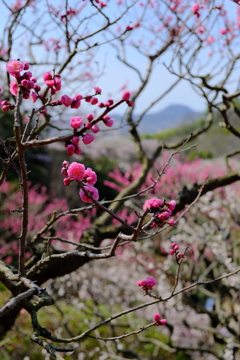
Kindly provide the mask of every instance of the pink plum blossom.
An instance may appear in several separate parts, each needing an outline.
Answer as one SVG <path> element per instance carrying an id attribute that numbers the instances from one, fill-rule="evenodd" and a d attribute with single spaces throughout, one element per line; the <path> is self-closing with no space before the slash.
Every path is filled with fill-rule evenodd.
<path id="1" fill-rule="evenodd" d="M 84 179 L 88 184 L 92 186 L 93 185 L 95 184 L 97 180 L 97 176 L 95 172 L 90 168 L 88 168 L 85 170 L 85 174 Z"/>
<path id="2" fill-rule="evenodd" d="M 88 114 L 86 117 L 89 122 L 91 122 L 93 119 L 94 118 L 92 114 Z"/>
<path id="3" fill-rule="evenodd" d="M 80 140 L 78 136 L 74 136 L 71 140 L 72 143 L 77 146 L 79 144 L 79 140 Z"/>
<path id="4" fill-rule="evenodd" d="M 33 103 L 35 103 L 37 99 L 37 95 L 35 91 L 32 91 L 30 96 Z"/>
<path id="5" fill-rule="evenodd" d="M 127 103 L 129 107 L 133 107 L 134 106 L 134 102 L 129 100 L 128 102 L 127 100 Z"/>
<path id="6" fill-rule="evenodd" d="M 95 139 L 93 135 L 91 134 L 87 134 L 85 135 L 84 135 L 82 139 L 84 144 L 86 145 L 89 144 Z"/>
<path id="7" fill-rule="evenodd" d="M 16 96 L 18 92 L 18 85 L 16 80 L 14 78 L 14 80 L 10 82 L 10 92 L 14 95 Z"/>
<path id="8" fill-rule="evenodd" d="M 142 280 L 137 283 L 139 287 L 140 286 L 141 286 L 143 290 L 147 291 L 148 290 L 152 290 L 152 289 L 157 283 L 156 279 L 155 278 L 150 276 L 149 278 L 148 276 L 146 280 Z"/>
<path id="9" fill-rule="evenodd" d="M 98 87 L 96 86 L 92 88 L 95 90 L 96 94 L 101 94 L 102 92 L 102 90 Z"/>
<path id="10" fill-rule="evenodd" d="M 108 99 L 106 103 L 105 104 L 106 107 L 108 107 L 114 104 L 114 103 L 113 99 Z"/>
<path id="11" fill-rule="evenodd" d="M 71 179 L 78 180 L 82 180 L 84 178 L 85 174 L 85 166 L 83 164 L 75 162 L 74 162 L 70 164 L 67 170 L 68 175 Z"/>
<path id="12" fill-rule="evenodd" d="M 82 123 L 82 118 L 80 117 L 75 116 L 77 117 L 72 117 L 70 121 L 70 126 L 74 129 L 79 129 L 81 127 Z"/>
<path id="13" fill-rule="evenodd" d="M 157 219 L 161 221 L 163 221 L 169 218 L 172 214 L 173 213 L 169 210 L 165 210 L 167 211 L 163 211 L 162 213 L 156 215 Z"/>
<path id="14" fill-rule="evenodd" d="M 114 123 L 114 119 L 111 119 L 109 115 L 105 115 L 103 118 L 103 121 L 106 126 L 111 127 L 112 127 Z"/>
<path id="15" fill-rule="evenodd" d="M 206 45 L 209 45 L 215 41 L 215 38 L 212 36 L 210 36 L 206 42 Z"/>
<path id="16" fill-rule="evenodd" d="M 82 149 L 79 147 L 75 147 L 74 153 L 78 155 L 82 153 Z"/>
<path id="17" fill-rule="evenodd" d="M 176 201 L 175 200 L 171 200 L 170 202 L 166 204 L 168 206 L 169 210 L 173 211 L 175 209 L 176 205 Z"/>
<path id="18" fill-rule="evenodd" d="M 172 219 L 168 221 L 168 223 L 170 226 L 174 226 L 175 225 L 175 221 Z"/>
<path id="19" fill-rule="evenodd" d="M 68 177 L 67 177 L 63 179 L 63 182 L 65 186 L 69 186 L 72 180 L 73 179 L 71 179 Z"/>
<path id="20" fill-rule="evenodd" d="M 155 210 L 159 210 L 159 208 L 163 205 L 163 201 L 160 199 L 152 199 L 148 200 L 144 203 L 143 208 L 144 211 L 148 210 L 152 212 L 157 211 Z"/>
<path id="21" fill-rule="evenodd" d="M 158 314 L 155 314 L 154 316 L 154 320 L 158 322 L 160 322 L 161 318 L 162 317 Z"/>
<path id="22" fill-rule="evenodd" d="M 124 91 L 122 95 L 122 99 L 126 101 L 130 99 L 131 95 L 129 91 Z"/>
<path id="23" fill-rule="evenodd" d="M 98 99 L 94 97 L 92 97 L 90 101 L 90 102 L 92 105 L 96 105 L 98 103 Z"/>
<path id="24" fill-rule="evenodd" d="M 10 75 L 11 75 L 15 77 L 19 77 L 20 76 L 20 72 L 24 69 L 24 63 L 18 60 L 11 60 L 6 63 L 7 71 Z"/>
<path id="25" fill-rule="evenodd" d="M 154 317 L 155 322 L 156 320 L 156 325 L 159 325 L 157 326 L 161 325 L 163 326 L 167 324 L 167 320 L 165 319 L 161 319 L 161 316 L 159 314 L 155 314 Z"/>
<path id="26" fill-rule="evenodd" d="M 94 133 L 98 133 L 100 130 L 98 126 L 97 125 L 93 125 L 91 128 L 91 131 Z"/>
<path id="27" fill-rule="evenodd" d="M 87 185 L 83 188 L 94 198 L 92 199 L 98 200 L 99 198 L 99 196 L 98 189 L 90 185 Z M 80 197 L 82 201 L 89 203 L 91 203 L 93 202 L 91 198 L 86 194 L 82 188 L 81 188 L 79 192 Z"/>
<path id="28" fill-rule="evenodd" d="M 36 93 L 37 92 L 41 91 L 41 87 L 39 85 L 35 85 L 34 90 L 35 88 Z"/>
<path id="29" fill-rule="evenodd" d="M 67 155 L 71 156 L 72 155 L 74 154 L 75 150 L 75 146 L 72 144 L 68 144 L 70 145 L 67 145 L 66 149 Z"/>
<path id="30" fill-rule="evenodd" d="M 69 107 L 71 105 L 72 101 L 72 99 L 67 95 L 63 95 L 61 98 L 61 103 L 67 107 Z"/>

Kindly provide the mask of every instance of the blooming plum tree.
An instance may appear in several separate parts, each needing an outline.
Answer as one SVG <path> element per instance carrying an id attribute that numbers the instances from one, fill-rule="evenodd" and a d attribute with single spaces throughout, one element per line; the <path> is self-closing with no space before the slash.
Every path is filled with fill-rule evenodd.
<path id="1" fill-rule="evenodd" d="M 207 131 L 212 126 L 215 108 L 222 117 L 222 123 L 231 134 L 239 138 L 240 132 L 229 121 L 230 107 L 239 117 L 239 107 L 235 99 L 240 95 L 239 89 L 233 92 L 231 85 L 239 59 L 239 1 L 233 1 L 229 12 L 224 0 L 220 5 L 213 0 L 195 2 L 186 0 L 130 2 L 93 0 L 78 2 L 46 2 L 46 9 L 33 0 L 25 0 L 10 4 L 3 2 L 10 14 L 2 40 L 0 57 L 7 80 L 5 85 L 3 74 L 0 105 L 3 114 L 12 114 L 12 136 L 0 140 L 2 149 L 0 182 L 2 199 L 0 280 L 12 297 L 4 302 L 0 310 L 0 337 L 6 336 L 21 311 L 30 315 L 32 331 L 31 340 L 44 348 L 50 359 L 59 358 L 59 353 L 70 353 L 74 349 L 66 345 L 89 339 L 116 342 L 160 325 L 168 338 L 165 348 L 170 354 L 180 349 L 199 354 L 205 353 L 219 359 L 226 359 L 230 354 L 234 360 L 239 358 L 239 329 L 235 326 L 239 308 L 232 303 L 239 300 L 239 258 L 236 251 L 239 247 L 239 222 L 232 192 L 239 193 L 236 183 L 240 178 L 238 168 L 215 168 L 199 161 L 192 163 L 178 161 L 178 154 L 186 150 L 186 144 Z M 133 294 L 115 312 L 87 324 L 88 329 L 81 329 L 80 334 L 58 335 L 41 324 L 39 313 L 55 302 L 56 288 L 65 277 L 91 262 L 96 272 L 107 267 L 106 275 L 111 279 L 111 258 L 116 256 L 127 263 L 135 279 L 130 288 L 136 287 Z M 137 128 L 146 113 L 174 88 L 181 81 L 187 81 L 207 101 L 208 117 L 203 127 L 173 144 L 157 144 L 150 156 L 145 149 Z M 103 199 L 97 187 L 97 173 L 78 156 L 98 140 L 103 128 L 115 127 L 110 113 L 121 105 L 127 109 L 125 119 L 136 148 L 139 163 L 123 174 L 117 169 L 110 174 L 115 181 L 105 183 L 118 191 L 116 199 Z M 63 185 L 72 187 L 77 183 L 82 208 L 69 209 L 65 199 L 51 199 L 44 188 L 33 187 L 28 180 L 29 170 L 25 154 L 30 150 L 54 144 L 64 144 L 65 150 L 59 171 L 63 176 Z M 101 101 L 103 91 L 96 84 L 99 70 L 94 61 L 94 49 L 111 45 L 115 50 L 119 61 L 138 75 L 138 84 L 135 91 L 124 90 L 117 101 L 111 96 L 105 101 Z M 207 347 L 195 346 L 188 342 L 181 347 L 178 340 L 173 343 L 175 329 L 173 312 L 177 311 L 178 301 L 184 308 L 184 325 L 192 333 L 194 327 L 187 316 L 188 311 L 207 314 L 210 333 L 221 347 L 211 350 L 211 341 L 207 341 Z M 115 326 L 114 320 L 158 304 L 160 313 L 152 314 L 148 324 L 119 335 L 114 331 L 105 337 L 96 332 L 105 325 Z M 161 93 L 152 90 L 152 99 L 139 116 L 135 116 L 137 105 L 146 97 L 145 92 L 162 58 L 165 67 L 176 80 Z M 52 121 L 64 112 L 70 120 L 66 135 L 60 135 L 60 128 Z M 132 62 L 127 55 L 129 47 L 148 63 L 146 72 L 136 61 Z M 203 304 L 199 288 L 200 284 L 206 300 L 212 299 L 216 310 L 211 312 L 211 304 Z M 17 42 L 23 32 L 28 35 L 29 46 L 22 40 L 22 46 L 17 51 Z M 143 302 L 137 284 L 151 298 L 151 302 Z M 171 151 L 160 167 L 158 160 L 164 149 Z M 15 171 L 15 179 L 12 183 L 8 177 L 10 167 Z M 50 127 L 55 128 L 57 136 L 50 136 L 45 130 Z M 144 280 L 136 279 L 140 267 L 142 276 L 150 275 Z M 159 288 L 160 279 L 167 283 L 163 289 Z M 209 216 L 210 230 L 204 217 L 205 213 Z M 91 292 L 103 298 L 104 292 L 97 294 L 98 288 Z M 117 301 L 107 291 L 109 301 Z M 227 158 L 236 155 L 239 151 L 227 154 Z M 79 91 L 80 83 L 84 83 L 85 89 Z M 35 19 L 25 21 L 34 13 Z M 163 248 L 159 251 L 159 242 L 160 238 Z M 82 112 L 83 104 L 89 109 Z M 226 190 L 221 188 L 234 183 Z M 57 38 L 47 38 L 49 33 Z M 90 277 L 85 279 L 90 287 Z M 219 301 L 224 293 L 223 304 Z M 188 177 L 188 188 L 184 183 Z M 215 195 L 211 192 L 220 188 Z M 53 285 L 47 282 L 53 278 Z M 208 246 L 207 239 L 214 247 Z M 85 293 L 82 298 L 88 301 Z M 74 158 L 65 160 L 65 156 Z"/>

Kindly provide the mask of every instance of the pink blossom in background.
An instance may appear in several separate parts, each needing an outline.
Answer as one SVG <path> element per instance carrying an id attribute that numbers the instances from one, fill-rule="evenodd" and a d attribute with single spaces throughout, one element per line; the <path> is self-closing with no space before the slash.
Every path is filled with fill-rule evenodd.
<path id="1" fill-rule="evenodd" d="M 133 27 L 129 26 L 126 26 L 125 31 L 129 31 L 133 30 Z"/>
<path id="2" fill-rule="evenodd" d="M 72 162 L 68 167 L 67 171 L 68 175 L 71 179 L 78 180 L 80 180 L 79 181 L 83 179 L 85 175 L 85 166 L 83 164 L 75 162 Z"/>
<path id="3" fill-rule="evenodd" d="M 200 16 L 200 15 L 199 11 L 201 7 L 196 3 L 194 4 L 193 4 L 192 9 L 193 13 L 197 16 L 198 19 Z"/>
<path id="4" fill-rule="evenodd" d="M 207 39 L 206 44 L 207 45 L 209 45 L 215 41 L 215 38 L 212 36 L 211 36 Z"/>
<path id="5" fill-rule="evenodd" d="M 87 185 L 83 188 L 88 192 L 89 192 L 93 199 L 98 200 L 99 198 L 99 196 L 98 189 L 90 185 Z M 91 203 L 93 202 L 91 198 L 86 195 L 82 188 L 81 188 L 79 192 L 80 197 L 82 201 L 89 203 Z"/>
<path id="6" fill-rule="evenodd" d="M 222 29 L 218 32 L 220 32 L 220 34 L 224 35 L 230 32 L 229 31 L 228 29 Z"/>

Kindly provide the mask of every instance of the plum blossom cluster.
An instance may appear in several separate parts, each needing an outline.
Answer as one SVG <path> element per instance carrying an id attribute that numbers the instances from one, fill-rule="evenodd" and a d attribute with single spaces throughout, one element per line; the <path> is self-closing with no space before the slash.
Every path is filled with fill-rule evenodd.
<path id="1" fill-rule="evenodd" d="M 168 218 L 172 215 L 172 211 L 174 210 L 176 206 L 176 201 L 174 200 L 169 201 L 171 202 L 165 202 L 165 200 L 157 199 L 150 199 L 145 202 L 143 206 L 143 210 L 146 211 L 150 212 L 154 214 L 155 223 L 153 223 L 153 226 L 157 226 L 161 223 L 167 223 L 172 226 L 174 226 L 174 220 L 171 220 L 167 221 Z"/>
<path id="2" fill-rule="evenodd" d="M 150 276 L 149 278 L 148 276 L 146 280 L 144 280 L 138 281 L 137 285 L 141 287 L 142 287 L 143 290 L 147 292 L 148 290 L 152 290 L 152 289 L 157 283 L 156 279 L 155 278 Z"/>
<path id="3" fill-rule="evenodd" d="M 169 250 L 169 254 L 172 255 L 174 255 L 175 254 L 177 261 L 180 260 L 180 259 L 185 257 L 185 254 L 184 253 L 180 253 L 179 251 L 180 247 L 176 244 L 178 243 L 173 242 L 172 245 L 172 249 Z"/>
<path id="4" fill-rule="evenodd" d="M 73 129 L 74 134 L 73 138 L 65 143 L 67 155 L 80 154 L 82 151 L 79 145 L 79 136 L 77 136 L 77 131 L 84 125 L 83 132 L 88 130 L 95 134 L 99 132 L 100 130 L 97 124 L 98 121 L 102 121 L 108 127 L 112 127 L 114 123 L 114 119 L 111 118 L 110 115 L 106 114 L 101 117 L 100 116 L 96 122 L 92 113 L 90 113 L 86 116 L 87 122 L 83 124 L 83 119 L 78 116 L 72 117 L 70 121 L 70 125 Z M 97 98 L 93 96 L 89 95 L 84 97 L 78 94 L 72 99 L 66 95 L 63 95 L 58 103 L 65 105 L 66 107 L 71 106 L 71 108 L 78 108 L 81 104 L 81 100 L 83 99 L 92 105 L 96 105 L 101 108 L 108 107 L 112 106 L 114 103 L 114 99 L 108 99 L 106 103 L 98 102 Z M 94 141 L 95 137 L 91 133 L 87 133 L 82 135 L 83 144 L 87 145 Z M 133 106 L 133 102 L 130 99 L 131 95 L 129 91 L 124 91 L 122 95 L 122 100 L 126 101 L 129 106 Z M 102 90 L 96 86 L 92 88 L 95 90 L 95 95 L 98 95 L 102 93 Z"/>
<path id="5" fill-rule="evenodd" d="M 85 167 L 82 163 L 72 162 L 70 165 L 68 161 L 63 161 L 61 172 L 64 177 L 63 181 L 65 186 L 69 186 L 72 181 L 79 181 L 81 186 L 79 193 L 81 200 L 88 203 L 92 203 L 93 202 L 92 198 L 98 201 L 99 197 L 98 189 L 93 186 L 97 180 L 97 176 L 95 172 L 90 168 L 85 169 Z"/>
<path id="6" fill-rule="evenodd" d="M 69 8 L 66 12 L 65 14 L 60 15 L 60 18 L 62 22 L 67 22 L 65 21 L 71 19 L 71 18 L 79 13 L 79 10 L 75 10 L 70 7 Z"/>
<path id="7" fill-rule="evenodd" d="M 37 95 L 41 88 L 40 86 L 35 83 L 37 83 L 37 79 L 32 74 L 32 72 L 28 71 L 29 69 L 29 64 L 26 62 L 22 62 L 19 60 L 9 60 L 6 65 L 8 73 L 15 78 L 14 80 L 10 82 L 10 91 L 13 95 L 17 95 L 19 88 L 21 91 L 23 99 L 27 99 L 31 96 L 32 101 L 35 102 L 37 98 Z M 21 73 L 22 71 L 26 71 L 22 74 Z M 6 109 L 2 111 L 7 111 L 7 109 Z"/>
<path id="8" fill-rule="evenodd" d="M 167 324 L 167 320 L 165 319 L 161 319 L 161 316 L 158 314 L 156 314 L 154 315 L 155 325 L 159 326 L 159 325 L 163 326 Z"/>
<path id="9" fill-rule="evenodd" d="M 51 90 L 51 95 L 57 94 L 56 93 L 56 92 L 61 90 L 61 76 L 60 74 L 52 75 L 52 73 L 50 72 L 46 72 L 45 74 L 44 72 L 43 78 L 45 83 Z"/>
<path id="10" fill-rule="evenodd" d="M 199 10 L 202 8 L 203 8 L 203 7 L 196 3 L 194 5 L 193 3 L 192 9 L 194 16 L 195 14 L 198 19 L 200 16 Z"/>

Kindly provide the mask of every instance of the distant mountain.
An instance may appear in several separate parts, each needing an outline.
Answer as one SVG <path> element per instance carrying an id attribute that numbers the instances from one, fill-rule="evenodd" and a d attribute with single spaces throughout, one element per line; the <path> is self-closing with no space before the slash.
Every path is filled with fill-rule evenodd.
<path id="1" fill-rule="evenodd" d="M 190 123 L 200 118 L 202 114 L 201 112 L 197 112 L 186 106 L 177 104 L 175 104 L 167 107 L 161 111 L 157 113 L 151 114 L 146 114 L 143 118 L 138 128 L 140 133 L 147 133 L 152 134 L 161 130 L 165 130 L 171 128 L 184 124 Z M 111 114 L 116 121 L 114 128 L 122 125 L 121 121 L 122 117 L 118 115 Z M 127 134 L 127 127 L 125 127 L 118 131 L 122 134 Z M 138 116 L 135 116 L 134 119 L 137 120 Z"/>

